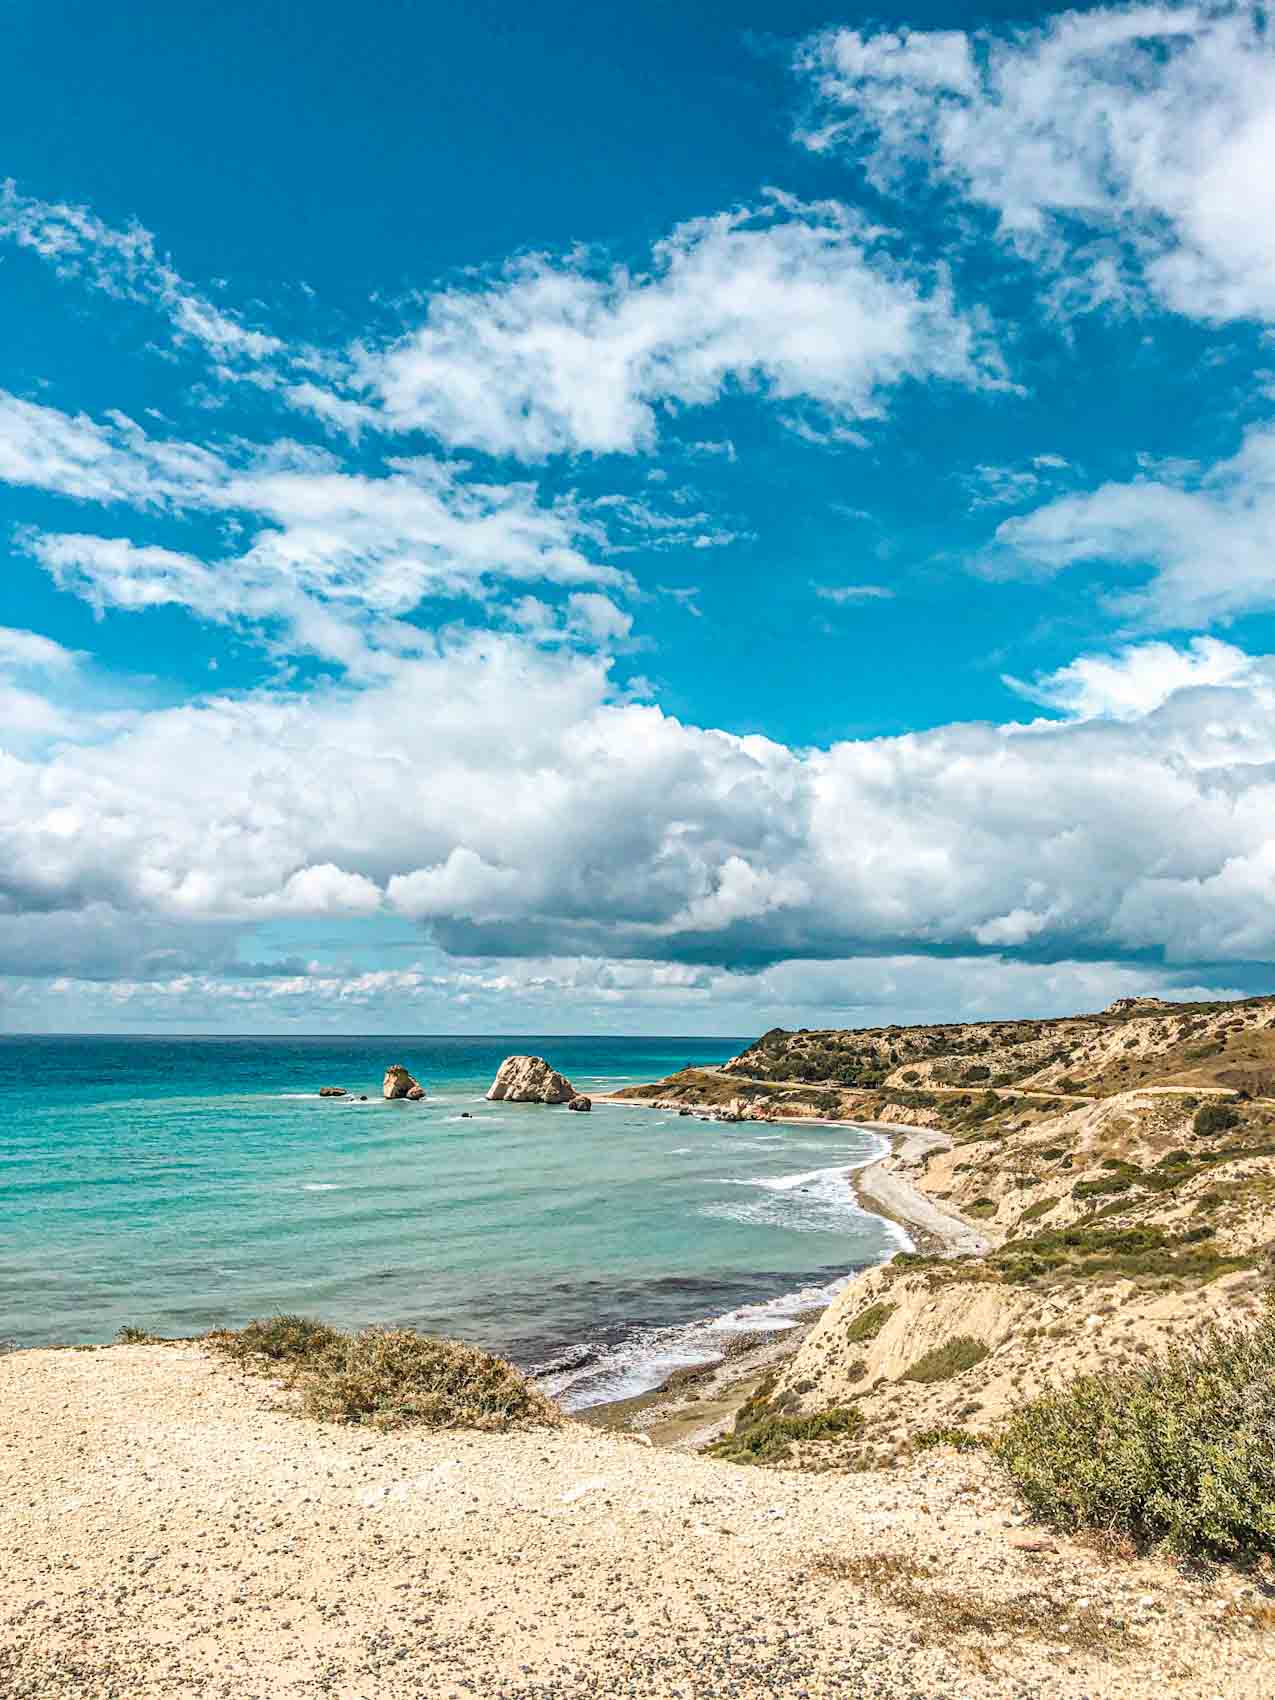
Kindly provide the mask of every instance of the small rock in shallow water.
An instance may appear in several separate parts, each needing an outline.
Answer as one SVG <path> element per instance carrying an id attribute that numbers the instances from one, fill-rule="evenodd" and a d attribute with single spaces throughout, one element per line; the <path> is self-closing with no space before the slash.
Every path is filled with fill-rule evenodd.
<path id="1" fill-rule="evenodd" d="M 347 1089 L 334 1086 L 326 1086 L 319 1089 L 318 1094 L 321 1097 L 341 1097 L 347 1095 Z"/>
<path id="2" fill-rule="evenodd" d="M 590 1112 L 592 1107 L 591 1099 L 587 1095 L 577 1094 L 567 1104 L 568 1110 L 579 1112 Z"/>

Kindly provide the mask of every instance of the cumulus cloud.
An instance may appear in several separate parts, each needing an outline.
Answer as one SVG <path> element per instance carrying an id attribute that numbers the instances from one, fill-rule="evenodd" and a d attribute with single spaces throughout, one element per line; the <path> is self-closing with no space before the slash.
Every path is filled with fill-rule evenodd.
<path id="1" fill-rule="evenodd" d="M 813 106 L 799 134 L 815 150 L 867 150 L 869 170 L 879 186 L 900 189 L 917 169 L 995 217 L 1000 235 L 1023 254 L 1057 271 L 1059 306 L 1127 305 L 1145 290 L 1172 310 L 1211 320 L 1275 316 L 1275 56 L 1263 8 L 1251 0 L 1213 4 L 1136 4 L 1060 13 L 1037 28 L 1002 34 L 990 32 L 830 29 L 805 41 L 796 61 L 812 92 Z"/>
<path id="2" fill-rule="evenodd" d="M 1129 645 L 1110 655 L 1082 656 L 1052 673 L 1028 683 L 1005 675 L 1004 682 L 1025 698 L 1082 720 L 1099 716 L 1133 721 L 1156 709 L 1178 691 L 1198 686 L 1244 684 L 1253 678 L 1255 665 L 1252 657 L 1236 647 L 1212 638 L 1193 638 L 1183 650 L 1163 642 Z"/>
<path id="3" fill-rule="evenodd" d="M 764 207 L 687 222 L 656 246 L 646 272 L 597 263 L 588 255 L 526 257 L 489 285 L 458 285 L 427 297 L 423 322 L 388 349 L 364 349 L 357 365 L 361 386 L 391 430 L 426 429 L 443 441 L 535 462 L 557 453 L 631 453 L 655 442 L 661 409 L 708 406 L 733 387 L 752 390 L 778 401 L 810 400 L 841 419 L 878 417 L 887 391 L 910 377 L 980 385 L 1000 381 L 1000 368 L 977 321 L 959 313 L 942 278 L 925 278 L 892 258 L 873 231 L 848 209 L 832 202 L 810 206 L 774 194 Z M 697 444 L 696 452 L 720 452 L 721 445 Z"/>
<path id="4" fill-rule="evenodd" d="M 1275 944 L 1275 661 L 1198 645 L 1167 676 L 1161 647 L 1065 669 L 1036 688 L 1085 719 L 1018 726 L 961 725 L 810 750 L 683 724 L 652 706 L 616 698 L 602 660 L 569 651 L 547 653 L 511 636 L 457 641 L 356 692 L 341 686 L 235 697 L 135 714 L 112 735 L 36 757 L 0 755 L 0 913 L 45 915 L 49 935 L 95 906 L 181 927 L 242 928 L 264 918 L 368 914 L 378 907 L 420 923 L 434 944 L 454 956 L 526 958 L 560 955 L 758 969 L 788 958 L 1011 949 L 1043 960 L 1156 954 L 1168 962 L 1270 958 Z"/>
<path id="5" fill-rule="evenodd" d="M 1003 522 L 995 534 L 1001 555 L 992 554 L 984 564 L 991 570 L 1012 569 L 1015 563 L 1044 572 L 1056 572 L 1079 562 L 1111 562 L 1149 575 L 1141 585 L 1106 597 L 1109 609 L 1137 626 L 1196 629 L 1275 605 L 1271 563 L 1275 550 L 1275 427 L 1252 428 L 1237 455 L 1203 471 L 1188 463 L 1125 483 L 1109 483 L 1091 492 L 1062 497 L 1026 515 Z"/>

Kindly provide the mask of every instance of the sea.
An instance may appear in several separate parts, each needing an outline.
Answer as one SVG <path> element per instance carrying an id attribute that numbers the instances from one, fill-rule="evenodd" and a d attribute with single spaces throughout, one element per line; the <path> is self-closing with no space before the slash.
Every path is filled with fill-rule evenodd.
<path id="1" fill-rule="evenodd" d="M 589 1095 L 659 1078 L 687 1064 L 719 1064 L 747 1044 L 745 1038 L 0 1036 L 0 1339 L 22 1346 L 109 1341 L 123 1325 L 178 1337 L 280 1311 L 308 1313 L 341 1326 L 404 1325 L 469 1341 L 508 1356 L 574 1410 L 655 1388 L 673 1368 L 716 1359 L 732 1334 L 790 1328 L 801 1313 L 828 1301 L 850 1275 L 906 1245 L 899 1230 L 858 1206 L 848 1176 L 886 1148 L 877 1133 L 846 1126 L 726 1124 L 637 1106 L 597 1104 L 589 1115 L 543 1106 L 488 1102 L 483 1095 L 506 1054 L 539 1053 Z M 427 1090 L 422 1104 L 381 1098 L 382 1073 L 402 1062 Z M 322 1085 L 344 1086 L 347 1098 L 320 1099 Z"/>

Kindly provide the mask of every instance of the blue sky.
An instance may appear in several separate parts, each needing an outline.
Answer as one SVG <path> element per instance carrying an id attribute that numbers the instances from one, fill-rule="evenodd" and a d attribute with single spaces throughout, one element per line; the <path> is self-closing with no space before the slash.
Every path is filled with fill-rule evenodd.
<path id="1" fill-rule="evenodd" d="M 428 9 L 376 0 L 359 8 L 11 6 L 0 129 L 0 1023 L 13 1030 L 701 1031 L 1079 1009 L 1140 988 L 1181 996 L 1266 989 L 1271 961 L 1275 734 L 1275 359 L 1275 55 L 1258 10 L 1237 5 L 873 12 L 754 5 Z"/>

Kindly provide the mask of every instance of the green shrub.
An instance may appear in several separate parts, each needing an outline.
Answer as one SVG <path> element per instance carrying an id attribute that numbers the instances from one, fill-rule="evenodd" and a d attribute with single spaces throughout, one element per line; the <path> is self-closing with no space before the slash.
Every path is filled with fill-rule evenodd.
<path id="1" fill-rule="evenodd" d="M 1021 1221 L 1028 1222 L 1036 1220 L 1050 1211 L 1059 1201 L 1058 1196 L 1045 1196 L 1035 1201 L 1022 1212 Z"/>
<path id="2" fill-rule="evenodd" d="M 1078 1181 L 1072 1188 L 1072 1194 L 1077 1200 L 1126 1192 L 1142 1178 L 1141 1172 L 1136 1166 L 1107 1159 L 1102 1166 L 1110 1172 L 1096 1179 Z"/>
<path id="3" fill-rule="evenodd" d="M 154 1337 L 145 1329 L 131 1325 L 122 1325 L 117 1331 L 114 1337 L 114 1344 L 135 1344 L 151 1342 Z"/>
<path id="4" fill-rule="evenodd" d="M 986 1219 L 995 1215 L 998 1207 L 995 1201 L 984 1196 L 973 1201 L 965 1207 L 964 1212 L 967 1216 L 971 1216 L 980 1219 Z"/>
<path id="5" fill-rule="evenodd" d="M 281 1316 L 249 1324 L 244 1330 L 209 1335 L 208 1343 L 254 1372 L 274 1374 L 284 1370 L 288 1386 L 299 1393 L 302 1411 L 321 1420 L 360 1424 L 382 1430 L 412 1425 L 487 1430 L 555 1423 L 562 1419 L 553 1403 L 507 1361 L 462 1343 L 423 1336 L 410 1329 L 371 1328 L 349 1335 L 307 1318 Z"/>
<path id="6" fill-rule="evenodd" d="M 965 1452 L 983 1449 L 988 1443 L 986 1437 L 974 1434 L 962 1427 L 938 1427 L 918 1432 L 910 1438 L 914 1449 L 926 1449 L 937 1446 L 946 1445 Z"/>
<path id="7" fill-rule="evenodd" d="M 302 1362 L 319 1356 L 343 1338 L 338 1331 L 319 1321 L 295 1314 L 278 1314 L 269 1318 L 253 1320 L 240 1330 L 220 1330 L 207 1337 L 213 1347 L 241 1363 L 263 1358 L 273 1364 Z"/>
<path id="8" fill-rule="evenodd" d="M 1010 1418 L 992 1445 L 995 1456 L 1005 1465 L 1034 1511 L 1067 1529 L 1093 1528 L 1185 1554 L 1221 1556 L 1275 1552 L 1275 1307 L 1269 1297 L 1262 1321 L 1254 1328 L 1207 1326 L 1183 1343 L 1157 1355 L 1139 1372 L 1082 1376 L 1032 1402 Z"/>
<path id="9" fill-rule="evenodd" d="M 1214 1101 L 1201 1106 L 1194 1115 L 1192 1125 L 1194 1133 L 1200 1136 L 1212 1136 L 1238 1126 L 1240 1118 L 1234 1108 L 1227 1104 Z"/>
<path id="10" fill-rule="evenodd" d="M 765 1400 L 749 1400 L 737 1415 L 733 1432 L 706 1448 L 709 1453 L 735 1463 L 750 1464 L 770 1464 L 782 1462 L 790 1456 L 792 1443 L 818 1440 L 837 1435 L 853 1435 L 863 1427 L 863 1418 L 855 1407 L 834 1407 L 806 1416 L 790 1416 L 777 1413 Z"/>
<path id="11" fill-rule="evenodd" d="M 928 1383 L 949 1379 L 973 1367 L 987 1357 L 990 1350 L 986 1344 L 975 1337 L 967 1335 L 957 1335 L 943 1344 L 928 1351 L 905 1372 L 902 1379 L 915 1382 Z"/>
<path id="12" fill-rule="evenodd" d="M 855 1317 L 847 1327 L 845 1337 L 848 1343 L 864 1343 L 876 1338 L 897 1306 L 892 1302 L 880 1302 L 870 1306 Z"/>

